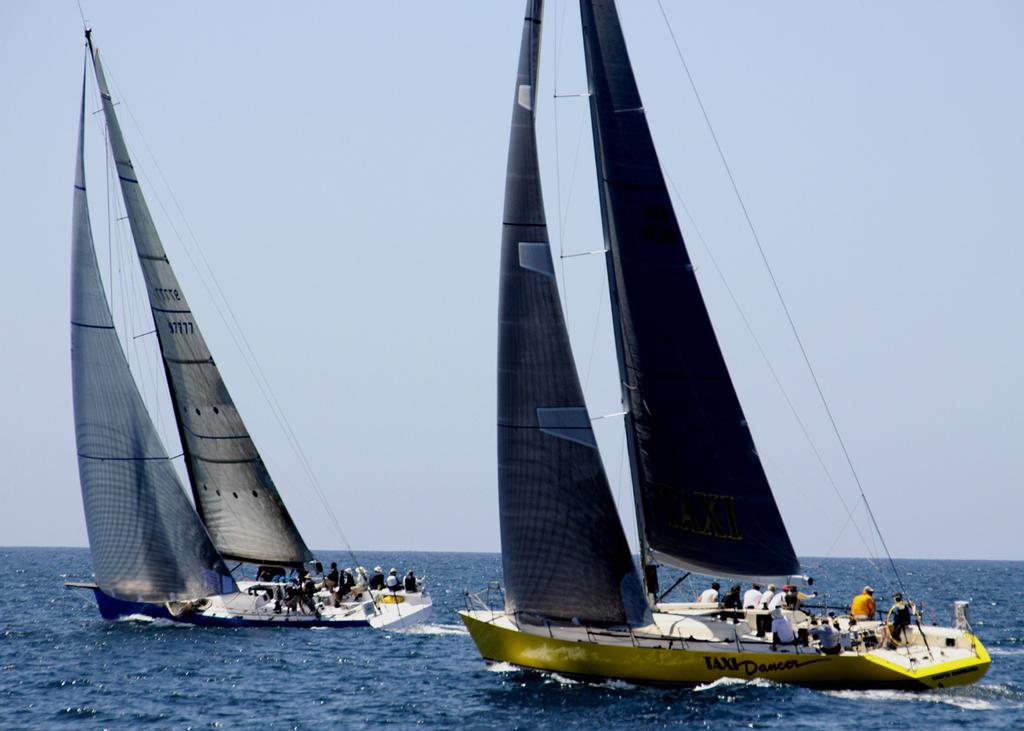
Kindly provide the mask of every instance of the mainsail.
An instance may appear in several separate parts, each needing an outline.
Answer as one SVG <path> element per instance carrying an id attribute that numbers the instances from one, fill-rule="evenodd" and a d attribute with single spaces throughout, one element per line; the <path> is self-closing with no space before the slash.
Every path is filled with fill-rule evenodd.
<path id="1" fill-rule="evenodd" d="M 73 212 L 71 306 L 72 375 L 79 472 L 94 572 L 99 588 L 107 594 L 128 601 L 163 602 L 237 591 L 235 584 L 188 499 L 141 398 L 118 339 L 103 288 L 93 243 L 85 185 L 83 157 L 84 117 L 84 79 L 78 143 Z"/>
<path id="2" fill-rule="evenodd" d="M 100 59 L 89 39 L 113 156 L 127 213 L 146 285 L 196 506 L 219 552 L 226 558 L 259 563 L 300 564 L 313 558 L 290 516 L 244 424 L 213 359 L 167 257 L 142 194 L 115 112 Z"/>
<path id="3" fill-rule="evenodd" d="M 554 274 L 538 169 L 534 113 L 543 0 L 529 0 L 524 23 L 508 156 L 500 270 L 498 381 L 498 455 L 502 553 L 507 605 L 510 611 L 596 623 L 636 621 L 647 608 L 602 464 L 574 364 Z"/>
<path id="4" fill-rule="evenodd" d="M 799 565 L 764 472 L 717 341 L 672 206 L 652 140 L 613 0 L 580 0 L 590 94 L 590 104 L 617 352 L 625 407 L 628 446 L 643 547 L 658 559 L 680 567 L 717 575 L 776 576 L 797 574 Z"/>

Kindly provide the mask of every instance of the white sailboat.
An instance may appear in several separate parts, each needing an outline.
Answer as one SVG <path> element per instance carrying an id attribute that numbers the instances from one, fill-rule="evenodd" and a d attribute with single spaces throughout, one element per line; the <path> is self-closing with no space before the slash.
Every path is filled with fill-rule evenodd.
<path id="1" fill-rule="evenodd" d="M 93 589 L 103 618 L 140 615 L 202 625 L 401 627 L 428 620 L 433 602 L 422 586 L 379 590 L 360 585 L 341 598 L 320 584 L 282 581 L 288 570 L 298 573 L 317 564 L 293 521 L 229 393 L 169 261 L 151 217 L 120 128 L 99 54 L 87 29 L 86 38 L 103 107 L 109 144 L 149 301 L 194 502 L 190 502 L 142 400 L 118 338 L 97 263 L 89 215 L 84 168 L 85 82 L 84 77 L 75 180 L 72 250 L 71 339 L 75 421 L 80 478 L 96 583 L 69 582 L 70 586 Z M 254 576 L 242 576 L 243 566 L 260 567 Z"/>
<path id="2" fill-rule="evenodd" d="M 801 569 L 766 477 L 709 318 L 669 196 L 633 74 L 614 0 L 580 0 L 597 173 L 626 435 L 640 539 L 642 572 L 635 569 L 599 454 L 571 352 L 554 273 L 540 182 L 535 127 L 536 96 L 543 0 L 528 0 L 514 97 L 501 248 L 498 377 L 498 475 L 504 585 L 503 606 L 471 601 L 462 617 L 485 660 L 591 679 L 612 678 L 659 684 L 698 684 L 726 677 L 844 688 L 927 688 L 976 683 L 986 672 L 990 657 L 967 623 L 965 604 L 958 607 L 956 628 L 907 624 L 897 633 L 889 621 L 816 618 L 796 607 L 777 611 L 798 640 L 757 630 L 765 609 L 724 612 L 715 604 L 658 604 L 657 566 L 664 565 L 711 575 L 757 578 L 798 576 Z"/>

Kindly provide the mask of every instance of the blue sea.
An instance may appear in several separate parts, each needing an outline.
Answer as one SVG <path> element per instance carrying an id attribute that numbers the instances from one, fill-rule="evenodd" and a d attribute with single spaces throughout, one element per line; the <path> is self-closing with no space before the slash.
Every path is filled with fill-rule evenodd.
<path id="1" fill-rule="evenodd" d="M 1024 729 L 1024 562 L 898 560 L 908 591 L 925 606 L 926 619 L 951 624 L 953 599 L 970 600 L 973 625 L 992 655 L 993 665 L 982 683 L 967 688 L 915 693 L 890 691 L 824 692 L 757 682 L 719 682 L 693 689 L 663 690 L 617 682 L 591 685 L 541 673 L 486 667 L 454 612 L 464 606 L 464 589 L 477 589 L 500 577 L 500 557 L 495 554 L 437 553 L 359 553 L 362 564 L 414 569 L 426 578 L 436 606 L 432 624 L 404 631 L 382 632 L 369 629 L 206 629 L 160 622 L 101 620 L 89 592 L 64 589 L 63 580 L 90 578 L 87 549 L 0 549 L 0 729 L 297 729 L 436 728 L 443 729 L 752 728 L 819 729 L 925 728 Z M 845 604 L 864 584 L 885 587 L 876 568 L 858 559 L 804 560 L 829 605 Z M 683 597 L 704 589 L 704 578 L 690 577 L 684 586 Z M 324 552 L 320 558 L 350 565 L 347 555 Z"/>

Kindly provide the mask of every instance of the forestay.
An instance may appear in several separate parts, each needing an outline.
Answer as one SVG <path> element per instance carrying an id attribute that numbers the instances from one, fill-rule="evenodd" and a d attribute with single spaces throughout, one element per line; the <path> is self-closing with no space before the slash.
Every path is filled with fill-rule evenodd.
<path id="1" fill-rule="evenodd" d="M 614 325 L 626 415 L 627 440 L 643 542 L 658 558 L 681 567 L 719 575 L 774 576 L 798 573 L 798 563 L 772 494 L 718 344 L 668 194 L 636 84 L 613 0 L 581 0 L 581 6 L 600 199 L 606 243 Z"/>
<path id="2" fill-rule="evenodd" d="M 514 100 L 506 183 L 500 271 L 498 382 L 498 464 L 503 568 L 508 610 L 553 619 L 576 619 L 591 624 L 637 621 L 646 610 L 646 603 L 628 548 L 595 441 L 571 351 L 554 274 L 539 177 L 534 121 L 542 0 L 531 0 L 527 5 Z"/>
<path id="3" fill-rule="evenodd" d="M 111 596 L 130 601 L 159 602 L 237 591 L 236 585 L 192 507 L 141 398 L 118 339 L 103 287 L 94 249 L 86 195 L 83 158 L 84 112 L 84 86 L 80 120 L 73 211 L 71 306 L 72 377 L 79 472 L 94 572 L 100 589 Z"/>
<path id="4" fill-rule="evenodd" d="M 292 520 L 244 424 L 213 359 L 167 257 L 142 194 L 112 103 L 99 55 L 90 43 L 109 136 L 127 214 L 144 276 L 197 509 L 221 554 L 226 558 L 262 563 L 300 564 L 313 558 Z"/>

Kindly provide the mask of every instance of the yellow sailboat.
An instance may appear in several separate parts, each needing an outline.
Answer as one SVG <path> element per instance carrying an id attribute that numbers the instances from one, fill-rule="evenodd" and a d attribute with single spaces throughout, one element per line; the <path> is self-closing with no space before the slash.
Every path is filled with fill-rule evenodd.
<path id="1" fill-rule="evenodd" d="M 796 577 L 801 569 L 770 488 L 716 338 L 668 194 L 633 75 L 614 0 L 580 0 L 589 95 L 615 337 L 625 414 L 624 418 L 639 529 L 642 572 L 634 566 L 599 455 L 571 350 L 554 274 L 539 177 L 534 117 L 543 0 L 529 0 L 524 24 L 510 138 L 501 255 L 498 378 L 498 464 L 504 586 L 501 607 L 472 597 L 461 616 L 485 660 L 578 677 L 660 684 L 701 684 L 721 678 L 760 679 L 818 687 L 925 689 L 975 683 L 988 670 L 989 655 L 969 627 L 966 604 L 958 603 L 956 627 L 924 626 L 909 604 L 887 620 L 810 615 L 794 601 L 769 609 L 766 605 L 726 610 L 714 605 L 659 605 L 658 565 L 721 576 Z"/>

